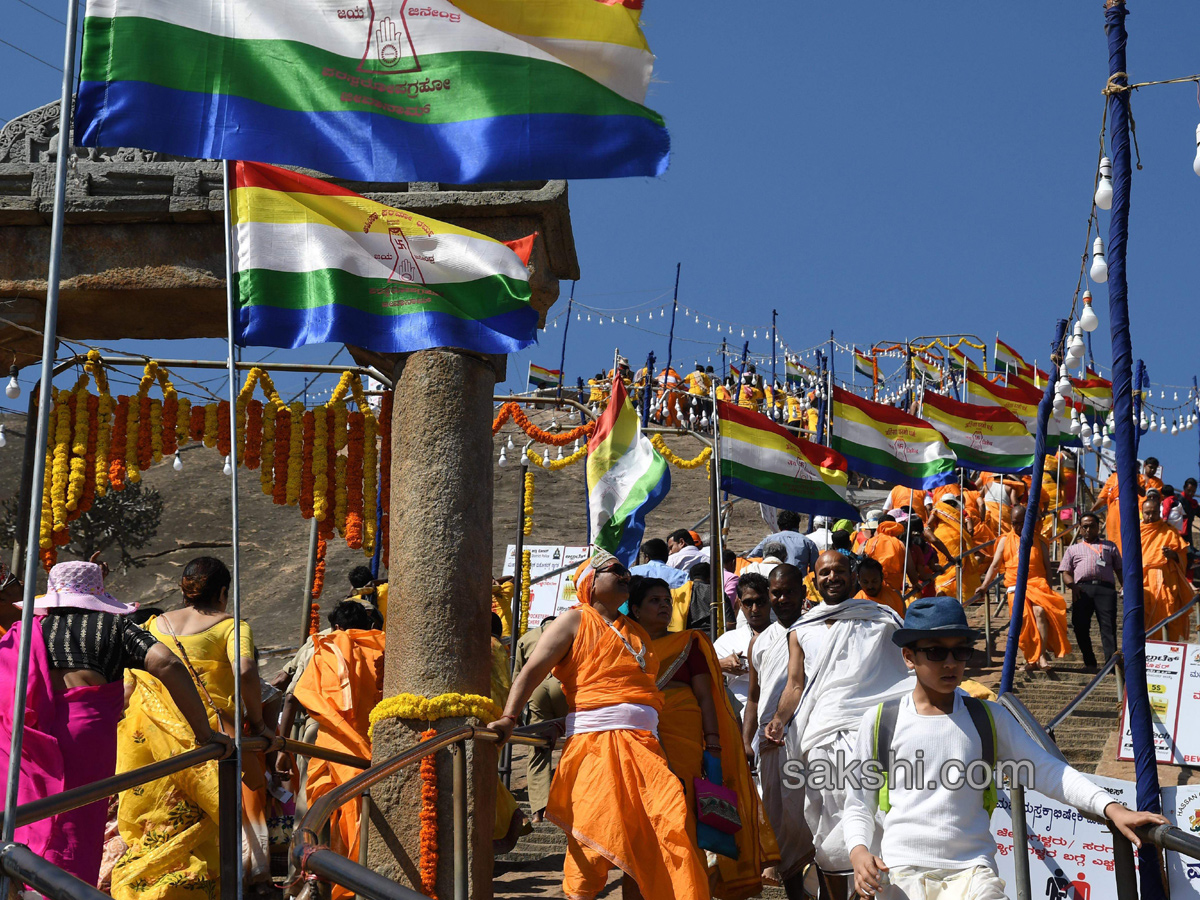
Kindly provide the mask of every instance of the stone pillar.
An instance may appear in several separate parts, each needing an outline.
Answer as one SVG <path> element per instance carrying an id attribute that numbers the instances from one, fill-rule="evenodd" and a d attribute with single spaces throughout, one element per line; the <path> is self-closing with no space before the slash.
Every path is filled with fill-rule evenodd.
<path id="1" fill-rule="evenodd" d="M 492 397 L 496 380 L 495 362 L 452 349 L 420 351 L 402 358 L 396 366 L 392 448 L 389 598 L 384 697 L 403 692 L 431 697 L 450 692 L 490 695 L 490 599 L 492 556 Z M 421 790 L 419 767 L 415 765 L 371 789 L 376 809 L 372 818 L 369 852 L 370 868 L 419 890 L 419 862 Z M 492 840 L 497 779 L 497 752 L 494 745 L 470 743 L 468 749 L 470 879 L 472 900 L 492 898 Z M 451 756 L 446 752 L 438 754 L 439 897 L 453 897 L 453 788 Z M 380 721 L 374 732 L 373 752 L 376 763 L 416 743 L 427 723 L 407 720 Z M 439 720 L 432 726 L 442 732 L 469 722 L 459 718 Z"/>

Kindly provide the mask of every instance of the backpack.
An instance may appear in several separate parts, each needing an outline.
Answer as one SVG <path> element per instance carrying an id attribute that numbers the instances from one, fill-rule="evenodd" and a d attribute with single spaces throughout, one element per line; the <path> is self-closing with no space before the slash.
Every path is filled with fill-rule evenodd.
<path id="1" fill-rule="evenodd" d="M 873 738 L 873 759 L 881 764 L 885 782 L 878 791 L 878 809 L 885 814 L 891 807 L 888 789 L 890 778 L 891 745 L 897 721 L 901 698 L 893 698 L 877 706 Z M 986 702 L 973 697 L 963 696 L 963 702 L 982 741 L 982 759 L 988 763 L 990 769 L 994 770 L 996 763 L 996 731 L 994 719 Z M 990 817 L 998 803 L 994 773 L 983 793 L 983 806 Z"/>

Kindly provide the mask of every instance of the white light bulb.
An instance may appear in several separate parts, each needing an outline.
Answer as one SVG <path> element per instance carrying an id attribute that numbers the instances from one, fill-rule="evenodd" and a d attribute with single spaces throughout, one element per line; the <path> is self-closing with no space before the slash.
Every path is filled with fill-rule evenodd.
<path id="1" fill-rule="evenodd" d="M 10 370 L 10 378 L 5 390 L 6 396 L 10 399 L 16 399 L 20 396 L 21 390 L 17 376 L 18 372 L 17 366 L 13 366 Z"/>
<path id="2" fill-rule="evenodd" d="M 1065 399 L 1059 394 L 1055 394 L 1053 405 L 1054 411 L 1056 415 L 1062 415 L 1066 407 Z"/>
<path id="3" fill-rule="evenodd" d="M 1170 435 L 1178 435 L 1179 431 L 1177 424 L 1173 421 L 1172 425 L 1170 429 Z"/>
<path id="4" fill-rule="evenodd" d="M 506 467 L 507 463 L 507 459 L 505 453 L 505 448 L 502 447 L 500 455 L 497 464 L 500 468 Z"/>
<path id="5" fill-rule="evenodd" d="M 5 435 L 5 426 L 0 423 L 0 448 L 6 447 L 7 441 Z"/>
<path id="6" fill-rule="evenodd" d="M 1160 424 L 1159 431 L 1160 433 L 1165 434 L 1168 432 L 1168 427 L 1164 419 Z"/>
<path id="7" fill-rule="evenodd" d="M 573 453 L 575 453 L 579 451 L 579 441 L 577 438 L 574 442 L 573 447 Z"/>
<path id="8" fill-rule="evenodd" d="M 1090 441 L 1092 434 L 1092 429 L 1089 423 L 1085 420 L 1080 424 L 1079 431 L 1079 435 L 1083 441 Z"/>
<path id="9" fill-rule="evenodd" d="M 1093 434 L 1091 442 L 1094 447 L 1100 447 L 1103 443 L 1104 437 L 1103 439 L 1098 431 L 1097 433 Z"/>
<path id="10" fill-rule="evenodd" d="M 1148 429 L 1148 424 L 1147 420 L 1144 415 L 1139 422 L 1139 428 L 1144 431 Z"/>
<path id="11" fill-rule="evenodd" d="M 561 445 L 558 448 L 557 460 L 563 460 L 564 456 L 563 449 Z"/>
<path id="12" fill-rule="evenodd" d="M 232 469 L 230 457 L 226 455 L 223 470 L 223 474 L 226 476 L 232 476 Z"/>
<path id="13" fill-rule="evenodd" d="M 176 451 L 172 465 L 173 470 L 176 472 L 182 471 L 183 467 L 179 453 Z"/>
<path id="14" fill-rule="evenodd" d="M 1090 291 L 1085 291 L 1083 296 L 1084 308 L 1080 316 L 1079 323 L 1084 331 L 1091 332 L 1097 328 L 1099 323 L 1098 317 L 1092 308 L 1092 296 Z"/>
<path id="15" fill-rule="evenodd" d="M 1070 342 L 1070 349 L 1075 357 L 1081 360 L 1085 353 L 1086 348 L 1081 333 L 1081 327 L 1073 336 Z"/>
<path id="16" fill-rule="evenodd" d="M 556 429 L 558 428 L 558 424 L 556 420 L 557 419 L 552 419 L 550 425 L 551 429 Z"/>
<path id="17" fill-rule="evenodd" d="M 1071 410 L 1069 429 L 1071 434 L 1079 434 L 1081 426 L 1076 409 L 1073 406 Z"/>
<path id="18" fill-rule="evenodd" d="M 1111 178 L 1112 168 L 1110 160 L 1106 157 L 1102 157 L 1099 167 L 1100 176 L 1094 199 L 1097 207 L 1106 210 L 1112 209 L 1113 187 Z"/>
<path id="19" fill-rule="evenodd" d="M 1197 150 L 1193 165 L 1193 169 L 1198 176 L 1200 176 L 1200 125 L 1198 125 L 1196 132 Z"/>
<path id="20" fill-rule="evenodd" d="M 1093 246 L 1093 258 L 1090 272 L 1090 276 L 1093 281 L 1099 283 L 1103 283 L 1107 281 L 1108 277 L 1108 267 L 1104 257 L 1104 245 L 1101 237 L 1096 236 Z"/>
<path id="21" fill-rule="evenodd" d="M 509 435 L 507 440 L 506 449 L 510 450 L 514 449 L 514 444 L 511 435 Z"/>
<path id="22" fill-rule="evenodd" d="M 1107 434 L 1105 434 L 1102 440 L 1102 447 L 1105 449 L 1111 449 L 1113 446 L 1113 442 L 1111 437 Z"/>

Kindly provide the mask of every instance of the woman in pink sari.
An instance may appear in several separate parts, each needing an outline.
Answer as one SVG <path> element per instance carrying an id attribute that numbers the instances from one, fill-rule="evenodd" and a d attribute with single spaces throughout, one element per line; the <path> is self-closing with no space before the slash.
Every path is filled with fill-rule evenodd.
<path id="1" fill-rule="evenodd" d="M 49 573 L 47 594 L 35 600 L 18 803 L 24 804 L 105 778 L 115 773 L 117 752 L 117 724 L 124 706 L 123 675 L 126 668 L 146 669 L 164 683 L 201 744 L 215 739 L 201 700 L 183 663 L 168 649 L 125 617 L 134 607 L 118 601 L 104 590 L 102 566 L 93 562 L 68 562 L 55 565 Z M 101 801 L 17 828 L 16 839 L 50 862 L 93 886 L 97 881 L 103 846 L 107 801 Z M 13 724 L 12 689 L 16 677 L 21 624 L 18 620 L 0 640 L 0 769 L 8 769 Z M 0 581 L 8 583 L 13 577 L 0 565 Z"/>

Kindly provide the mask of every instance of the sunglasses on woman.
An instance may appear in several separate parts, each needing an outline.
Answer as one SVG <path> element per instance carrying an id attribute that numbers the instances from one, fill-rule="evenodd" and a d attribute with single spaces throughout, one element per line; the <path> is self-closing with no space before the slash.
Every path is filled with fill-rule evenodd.
<path id="1" fill-rule="evenodd" d="M 618 562 L 610 563 L 607 567 L 598 570 L 597 574 L 612 574 L 618 577 L 627 576 L 631 575 L 630 571 L 622 564 Z"/>
<path id="2" fill-rule="evenodd" d="M 932 662 L 944 662 L 951 654 L 956 662 L 966 662 L 970 660 L 974 651 L 973 646 L 961 646 L 955 647 L 936 646 L 932 647 L 913 647 L 914 652 L 921 652 L 925 654 L 927 659 Z"/>

